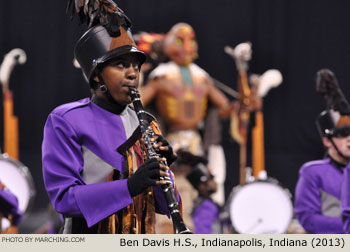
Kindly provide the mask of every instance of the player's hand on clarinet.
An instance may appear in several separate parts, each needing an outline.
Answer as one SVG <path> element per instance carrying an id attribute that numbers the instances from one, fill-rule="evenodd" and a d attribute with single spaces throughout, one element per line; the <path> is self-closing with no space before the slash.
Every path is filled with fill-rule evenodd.
<path id="1" fill-rule="evenodd" d="M 168 166 L 170 166 L 177 158 L 177 156 L 173 149 L 166 139 L 161 135 L 156 134 L 151 140 L 153 142 L 154 142 L 153 146 L 156 150 L 157 153 L 163 157 L 165 157 L 167 161 Z"/>
<path id="2" fill-rule="evenodd" d="M 165 158 L 153 158 L 148 160 L 143 164 L 139 166 L 135 173 L 130 176 L 127 181 L 127 185 L 131 196 L 133 197 L 141 193 L 145 190 L 150 186 L 167 184 L 167 180 L 160 180 L 160 177 L 169 177 L 169 167 L 160 162 L 165 161 Z"/>

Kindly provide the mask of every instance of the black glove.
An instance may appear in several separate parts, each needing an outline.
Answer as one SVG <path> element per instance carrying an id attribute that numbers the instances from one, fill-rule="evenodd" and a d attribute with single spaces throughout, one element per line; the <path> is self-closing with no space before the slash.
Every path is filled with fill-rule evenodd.
<path id="1" fill-rule="evenodd" d="M 162 145 L 160 146 L 167 147 L 168 147 L 168 150 L 160 150 L 158 147 L 156 150 L 157 153 L 163 157 L 165 157 L 167 161 L 168 166 L 170 166 L 177 158 L 176 154 L 174 153 L 173 149 L 169 144 L 167 140 L 161 135 L 156 134 L 157 138 L 155 141 L 155 143 L 162 143 Z"/>
<path id="2" fill-rule="evenodd" d="M 138 168 L 136 172 L 128 178 L 127 183 L 128 189 L 132 197 L 133 197 L 141 193 L 145 190 L 150 186 L 156 185 L 157 178 L 158 180 L 160 176 L 160 166 L 157 160 L 158 159 L 153 158 L 148 160 Z"/>
<path id="3" fill-rule="evenodd" d="M 205 166 L 206 165 L 208 164 L 208 160 L 205 158 L 201 156 L 194 155 L 188 151 L 187 151 L 183 149 L 179 149 L 177 152 L 177 163 L 179 164 L 183 164 L 188 165 L 193 167 L 198 164 L 202 162 Z"/>

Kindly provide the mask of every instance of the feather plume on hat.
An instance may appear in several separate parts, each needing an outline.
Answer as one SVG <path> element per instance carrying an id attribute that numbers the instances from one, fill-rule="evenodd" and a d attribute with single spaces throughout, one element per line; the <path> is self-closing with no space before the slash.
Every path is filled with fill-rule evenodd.
<path id="1" fill-rule="evenodd" d="M 328 69 L 322 69 L 317 72 L 316 77 L 316 91 L 324 97 L 327 104 L 327 109 L 320 114 L 316 122 L 317 126 L 322 137 L 333 137 L 336 130 L 341 128 L 350 126 L 350 106 L 342 91 L 339 86 L 338 81 L 333 72 Z"/>
<path id="2" fill-rule="evenodd" d="M 125 14 L 117 5 L 116 3 L 111 0 L 68 0 L 67 9 L 67 13 L 71 12 L 71 19 L 77 14 L 79 16 L 80 22 L 88 25 L 88 29 L 96 25 L 100 25 L 104 26 L 112 37 L 120 36 L 120 26 L 123 26 L 126 31 L 131 27 L 131 21 Z"/>
<path id="3" fill-rule="evenodd" d="M 332 109 L 339 112 L 343 115 L 350 115 L 350 106 L 343 93 L 339 86 L 338 81 L 334 73 L 328 69 L 322 69 L 317 72 L 316 77 L 316 91 L 324 97 L 326 101 L 327 105 L 327 109 Z"/>

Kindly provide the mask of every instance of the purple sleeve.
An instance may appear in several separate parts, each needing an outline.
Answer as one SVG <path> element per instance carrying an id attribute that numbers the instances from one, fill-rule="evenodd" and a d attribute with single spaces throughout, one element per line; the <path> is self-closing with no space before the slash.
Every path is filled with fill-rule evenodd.
<path id="1" fill-rule="evenodd" d="M 342 209 L 343 220 L 344 232 L 349 234 L 350 232 L 350 166 L 348 165 L 344 172 L 344 181 L 342 187 L 341 205 Z"/>
<path id="2" fill-rule="evenodd" d="M 218 207 L 217 207 L 215 203 L 210 200 L 204 200 L 195 210 L 193 214 L 194 233 L 197 234 L 211 234 L 212 232 L 212 226 L 214 222 L 218 219 L 219 213 Z"/>
<path id="3" fill-rule="evenodd" d="M 0 211 L 4 216 L 9 217 L 7 216 L 12 216 L 14 225 L 18 225 L 23 215 L 23 214 L 18 208 L 18 201 L 16 196 L 9 191 L 7 190 L 1 190 L 0 188 Z"/>
<path id="4" fill-rule="evenodd" d="M 57 212 L 69 217 L 74 216 L 83 216 L 86 220 L 89 227 L 114 213 L 132 203 L 132 199 L 127 188 L 126 179 L 122 180 L 92 184 L 86 185 L 81 175 L 83 168 L 83 158 L 78 137 L 73 129 L 65 119 L 56 114 L 51 114 L 46 122 L 42 147 L 42 155 L 44 183 L 50 199 Z"/>
<path id="5" fill-rule="evenodd" d="M 170 212 L 169 212 L 166 200 L 165 195 L 161 187 L 162 186 L 155 186 L 153 187 L 154 191 L 156 206 L 156 211 L 157 213 L 167 215 L 170 219 Z M 174 180 L 170 171 L 169 172 L 172 182 L 174 186 Z M 177 190 L 177 200 L 179 203 L 180 199 L 180 196 Z"/>
<path id="6" fill-rule="evenodd" d="M 8 190 L 4 190 L 0 189 L 0 211 L 3 212 L 7 210 L 7 209 L 11 209 L 18 208 L 18 201 L 16 196 L 9 191 Z"/>
<path id="7" fill-rule="evenodd" d="M 317 184 L 317 180 L 316 176 L 312 174 L 308 174 L 308 171 L 304 169 L 301 169 L 296 187 L 295 195 L 295 199 L 294 210 L 297 218 L 306 231 L 313 233 L 325 234 L 328 233 L 343 233 L 342 222 L 341 217 L 331 217 L 322 215 L 321 206 L 321 194 L 319 188 Z"/>

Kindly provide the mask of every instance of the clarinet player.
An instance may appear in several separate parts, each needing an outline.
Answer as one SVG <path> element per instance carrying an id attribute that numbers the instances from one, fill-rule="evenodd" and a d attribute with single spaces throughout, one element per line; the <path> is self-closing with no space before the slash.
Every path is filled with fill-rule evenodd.
<path id="1" fill-rule="evenodd" d="M 64 219 L 63 233 L 120 233 L 124 234 L 155 233 L 155 213 L 170 215 L 164 194 L 161 187 L 169 180 L 160 178 L 168 177 L 173 180 L 168 166 L 176 159 L 176 155 L 163 137 L 159 136 L 152 137 L 152 143 L 159 157 L 145 160 L 145 150 L 141 135 L 138 118 L 130 104 L 131 100 L 129 88 L 138 86 L 140 68 L 145 59 L 145 55 L 137 49 L 130 31 L 130 21 L 122 11 L 112 1 L 101 1 L 107 11 L 100 15 L 109 15 L 108 17 L 94 16 L 98 22 L 90 21 L 92 25 L 76 44 L 74 54 L 92 91 L 92 97 L 62 105 L 54 109 L 49 116 L 45 125 L 42 152 L 44 183 L 50 199 L 57 212 L 63 215 Z M 69 1 L 73 9 L 82 10 L 85 6 L 73 6 L 79 1 Z M 110 22 L 99 24 L 100 20 L 110 20 Z M 175 189 L 176 200 L 181 201 Z"/>

